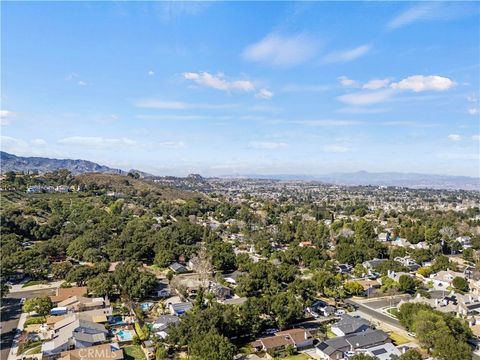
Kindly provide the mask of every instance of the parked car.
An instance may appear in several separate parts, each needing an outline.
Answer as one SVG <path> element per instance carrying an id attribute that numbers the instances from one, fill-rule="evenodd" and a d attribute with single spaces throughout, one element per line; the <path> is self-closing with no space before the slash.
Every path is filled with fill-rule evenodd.
<path id="1" fill-rule="evenodd" d="M 340 316 L 345 315 L 346 311 L 345 313 L 345 310 L 338 310 L 335 312 L 335 316 Z"/>
<path id="2" fill-rule="evenodd" d="M 23 305 L 25 303 L 26 299 L 27 298 L 21 298 L 20 303 L 21 304 Z"/>

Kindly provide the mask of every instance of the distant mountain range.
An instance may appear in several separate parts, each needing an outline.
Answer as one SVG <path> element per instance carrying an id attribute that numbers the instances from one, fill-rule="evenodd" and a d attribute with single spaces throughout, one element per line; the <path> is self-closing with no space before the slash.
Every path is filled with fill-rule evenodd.
<path id="1" fill-rule="evenodd" d="M 480 178 L 461 176 L 435 175 L 411 173 L 389 172 L 374 173 L 363 171 L 351 173 L 334 173 L 326 175 L 311 176 L 309 175 L 288 175 L 284 174 L 272 175 L 259 175 L 255 174 L 240 176 L 224 176 L 230 178 L 270 179 L 285 180 L 318 181 L 325 183 L 354 186 L 359 185 L 388 186 L 392 186 L 416 188 L 451 189 L 480 190 Z M 1 171 L 3 173 L 10 171 L 36 171 L 43 173 L 65 168 L 71 171 L 75 175 L 90 172 L 120 174 L 127 175 L 126 171 L 109 167 L 85 160 L 59 159 L 55 159 L 39 157 L 22 157 L 0 151 Z M 131 170 L 129 171 L 139 173 L 142 178 L 155 178 L 155 176 L 138 170 Z"/>
<path id="2" fill-rule="evenodd" d="M 10 171 L 22 171 L 26 172 L 31 171 L 37 171 L 40 173 L 50 172 L 60 169 L 68 169 L 75 175 L 88 172 L 113 173 L 116 174 L 126 174 L 126 172 L 122 170 L 112 168 L 89 161 L 83 160 L 61 159 L 55 159 L 39 157 L 24 157 L 18 156 L 4 152 L 0 152 L 1 168 L 1 172 L 4 173 Z"/>

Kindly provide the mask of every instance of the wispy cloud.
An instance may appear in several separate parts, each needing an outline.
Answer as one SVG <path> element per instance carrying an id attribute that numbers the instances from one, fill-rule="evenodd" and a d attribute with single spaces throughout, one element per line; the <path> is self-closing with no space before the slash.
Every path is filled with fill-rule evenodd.
<path id="1" fill-rule="evenodd" d="M 256 97 L 264 99 L 269 99 L 273 97 L 273 92 L 267 89 L 263 88 L 257 92 Z"/>
<path id="2" fill-rule="evenodd" d="M 248 145 L 249 148 L 256 149 L 261 149 L 270 150 L 282 148 L 286 147 L 289 144 L 282 142 L 267 142 L 259 141 L 261 142 L 253 141 L 255 142 L 250 142 Z"/>
<path id="3" fill-rule="evenodd" d="M 58 140 L 58 144 L 84 147 L 107 148 L 123 146 L 133 146 L 137 144 L 136 141 L 130 139 L 125 137 L 119 138 L 90 137 L 80 136 L 74 136 L 72 137 L 68 137 Z"/>
<path id="4" fill-rule="evenodd" d="M 210 2 L 192 1 L 167 1 L 163 2 L 153 3 L 154 9 L 157 14 L 162 22 L 168 22 L 173 21 L 180 17 L 185 16 L 194 16 L 202 14 L 210 5 Z"/>
<path id="5" fill-rule="evenodd" d="M 227 91 L 237 90 L 242 91 L 253 91 L 255 88 L 254 84 L 251 81 L 247 80 L 227 81 L 222 74 L 213 75 L 207 72 L 184 72 L 183 77 L 187 80 L 189 80 L 203 86 L 213 88 L 218 90 Z"/>
<path id="6" fill-rule="evenodd" d="M 477 115 L 479 112 L 479 108 L 475 107 L 471 108 L 469 108 L 468 111 L 469 114 L 472 115 Z"/>
<path id="7" fill-rule="evenodd" d="M 183 115 L 173 114 L 151 115 L 139 114 L 134 117 L 141 120 L 164 121 L 185 121 L 208 120 L 228 120 L 232 118 L 231 116 L 214 116 L 194 114 L 195 115 Z"/>
<path id="8" fill-rule="evenodd" d="M 224 75 L 220 73 L 215 75 L 207 72 L 185 72 L 183 75 L 184 79 L 191 81 L 201 86 L 212 88 L 218 90 L 230 92 L 230 91 L 234 91 L 251 92 L 256 91 L 256 86 L 252 81 L 248 80 L 227 80 Z M 270 99 L 274 95 L 272 91 L 262 88 L 256 93 L 256 97 L 264 99 Z"/>
<path id="9" fill-rule="evenodd" d="M 383 113 L 389 110 L 386 108 L 372 108 L 352 107 L 346 107 L 338 110 L 337 111 L 338 113 L 355 114 L 372 114 Z"/>
<path id="10" fill-rule="evenodd" d="M 447 136 L 450 141 L 455 141 L 455 142 L 459 141 L 463 140 L 462 139 L 461 135 L 457 134 L 451 134 Z"/>
<path id="11" fill-rule="evenodd" d="M 289 67 L 297 65 L 311 59 L 314 55 L 319 44 L 309 36 L 303 33 L 291 35 L 283 35 L 276 33 L 271 33 L 259 41 L 245 48 L 242 54 L 243 58 L 248 61 L 267 64 L 272 66 L 285 67 Z"/>
<path id="12" fill-rule="evenodd" d="M 362 86 L 363 89 L 374 90 L 376 90 L 384 88 L 388 86 L 391 81 L 390 77 L 385 79 L 373 79 L 369 81 Z"/>
<path id="13" fill-rule="evenodd" d="M 133 102 L 134 106 L 140 108 L 162 109 L 171 110 L 201 109 L 229 109 L 234 108 L 238 106 L 237 104 L 216 104 L 194 103 L 190 103 L 179 101 L 167 101 L 159 99 L 151 98 L 146 98 L 144 99 L 138 99 Z"/>
<path id="14" fill-rule="evenodd" d="M 344 153 L 349 151 L 349 147 L 343 145 L 335 144 L 329 144 L 331 145 L 326 145 L 323 147 L 323 151 L 327 153 Z"/>
<path id="15" fill-rule="evenodd" d="M 336 98 L 340 101 L 349 105 L 358 106 L 362 106 L 375 104 L 384 102 L 390 99 L 395 93 L 391 90 L 379 90 L 381 91 L 369 92 L 358 92 L 342 95 Z"/>
<path id="16" fill-rule="evenodd" d="M 11 111 L 7 110 L 0 110 L 0 125 L 2 126 L 9 125 L 12 117 L 16 114 L 15 113 Z"/>
<path id="17" fill-rule="evenodd" d="M 181 141 L 166 141 L 158 143 L 159 146 L 164 148 L 177 149 L 183 148 L 185 147 L 185 143 Z"/>
<path id="18" fill-rule="evenodd" d="M 363 122 L 362 121 L 350 120 L 345 120 L 325 119 L 321 119 L 317 120 L 304 120 L 296 121 L 296 123 L 309 126 L 328 127 L 346 126 L 359 125 L 363 124 Z"/>
<path id="19" fill-rule="evenodd" d="M 410 8 L 397 16 L 393 19 L 387 24 L 387 28 L 391 30 L 403 27 L 414 22 L 427 19 L 432 18 L 432 11 L 437 5 L 433 3 L 423 3 Z"/>
<path id="20" fill-rule="evenodd" d="M 371 45 L 365 44 L 354 48 L 332 52 L 326 55 L 323 59 L 323 63 L 343 63 L 355 60 L 367 54 L 371 49 Z"/>
<path id="21" fill-rule="evenodd" d="M 480 141 L 480 135 L 473 135 L 472 138 L 472 140 L 476 141 Z"/>
<path id="22" fill-rule="evenodd" d="M 458 2 L 436 1 L 424 1 L 407 9 L 388 22 L 386 26 L 387 30 L 395 30 L 417 22 L 437 20 L 451 20 L 471 15 L 478 16 L 478 7 L 475 6 L 475 2 Z"/>
<path id="23" fill-rule="evenodd" d="M 337 78 L 337 79 L 342 86 L 347 87 L 359 87 L 360 85 L 358 81 L 351 79 L 346 76 L 341 76 Z"/>

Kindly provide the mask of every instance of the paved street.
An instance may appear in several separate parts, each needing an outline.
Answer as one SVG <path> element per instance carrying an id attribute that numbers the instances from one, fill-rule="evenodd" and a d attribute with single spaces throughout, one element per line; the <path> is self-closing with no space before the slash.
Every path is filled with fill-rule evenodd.
<path id="1" fill-rule="evenodd" d="M 375 310 L 370 307 L 363 304 L 359 302 L 349 299 L 346 302 L 357 307 L 359 311 L 360 311 L 368 315 L 377 320 L 381 323 L 386 323 L 391 325 L 392 326 L 402 328 L 402 327 L 398 320 L 384 314 L 379 310 Z M 387 305 L 388 307 L 388 301 L 387 303 L 386 307 Z"/>
<path id="2" fill-rule="evenodd" d="M 20 298 L 30 298 L 55 294 L 55 289 L 40 289 L 38 290 L 27 290 L 10 294 L 8 297 L 2 300 L 1 317 L 0 355 L 0 360 L 7 360 L 13 340 L 14 334 L 14 329 L 16 329 L 18 324 L 21 312 Z"/>

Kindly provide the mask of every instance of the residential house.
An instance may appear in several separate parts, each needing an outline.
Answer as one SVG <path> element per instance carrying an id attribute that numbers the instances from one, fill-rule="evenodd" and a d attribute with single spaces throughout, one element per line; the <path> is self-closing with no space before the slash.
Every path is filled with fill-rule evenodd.
<path id="1" fill-rule="evenodd" d="M 58 360 L 103 360 L 107 359 L 116 360 L 124 360 L 124 355 L 123 350 L 119 347 L 118 343 L 110 343 L 108 344 L 103 344 L 86 348 L 77 349 L 68 351 L 62 352 Z"/>
<path id="2" fill-rule="evenodd" d="M 178 316 L 183 314 L 190 309 L 193 305 L 191 302 L 181 302 L 179 303 L 169 304 L 169 308 L 171 315 L 176 315 Z"/>
<path id="3" fill-rule="evenodd" d="M 180 274 L 178 273 L 183 273 L 188 271 L 187 268 L 180 264 L 176 262 L 173 262 L 169 267 L 169 269 L 173 271 L 175 273 Z"/>
<path id="4" fill-rule="evenodd" d="M 387 259 L 378 259 L 377 258 L 363 262 L 363 264 L 362 265 L 370 272 L 368 273 L 373 273 L 378 266 L 387 261 Z"/>
<path id="5" fill-rule="evenodd" d="M 463 247 L 464 248 L 471 248 L 472 246 L 472 241 L 471 237 L 467 236 L 460 236 L 456 238 L 456 242 L 457 240 Z"/>
<path id="6" fill-rule="evenodd" d="M 52 358 L 65 351 L 76 349 L 86 348 L 91 346 L 100 344 L 106 341 L 108 332 L 104 325 L 81 319 L 76 315 L 72 315 L 54 324 L 53 339 L 42 344 L 42 355 L 47 358 Z"/>
<path id="7" fill-rule="evenodd" d="M 370 329 L 370 322 L 360 317 L 356 317 L 346 314 L 341 316 L 340 320 L 331 326 L 331 331 L 338 336 L 344 336 L 350 334 L 366 331 L 366 330 Z"/>
<path id="8" fill-rule="evenodd" d="M 237 270 L 233 272 L 228 274 L 224 274 L 223 276 L 226 282 L 232 285 L 236 285 L 239 277 L 246 274 L 247 273 L 243 272 Z"/>
<path id="9" fill-rule="evenodd" d="M 394 260 L 398 262 L 404 266 L 410 269 L 410 271 L 415 271 L 419 269 L 420 267 L 416 262 L 415 260 L 408 256 L 404 256 L 406 257 L 396 257 Z"/>
<path id="10" fill-rule="evenodd" d="M 216 298 L 219 299 L 223 300 L 231 297 L 232 295 L 232 290 L 229 288 L 215 282 L 210 282 L 209 287 L 209 292 L 215 295 Z"/>
<path id="11" fill-rule="evenodd" d="M 320 356 L 321 359 L 330 360 L 339 360 L 344 358 L 346 352 L 361 349 L 366 349 L 387 343 L 391 341 L 386 333 L 380 330 L 367 330 L 367 331 L 334 338 L 323 341 L 316 346 L 316 354 Z"/>
<path id="12" fill-rule="evenodd" d="M 257 351 L 264 351 L 270 353 L 280 352 L 284 350 L 287 346 L 291 346 L 297 350 L 305 349 L 313 346 L 314 338 L 308 330 L 297 328 L 278 332 L 273 336 L 268 337 L 259 339 L 255 341 L 251 344 L 253 348 Z"/>
<path id="13" fill-rule="evenodd" d="M 60 302 L 58 302 L 57 306 L 66 308 L 70 312 L 78 312 L 91 310 L 98 309 L 102 309 L 110 306 L 110 302 L 107 297 L 105 299 L 101 297 L 95 298 L 89 298 L 81 296 L 72 296 Z"/>
<path id="14" fill-rule="evenodd" d="M 152 331 L 160 337 L 164 339 L 168 336 L 168 328 L 173 324 L 177 324 L 180 320 L 178 316 L 170 315 L 162 315 L 155 320 L 152 325 Z"/>
<path id="15" fill-rule="evenodd" d="M 464 273 L 456 272 L 448 270 L 444 271 L 442 270 L 435 274 L 430 275 L 430 281 L 432 281 L 433 285 L 436 290 L 445 290 L 449 287 L 452 286 L 452 282 L 455 277 L 464 277 Z"/>
<path id="16" fill-rule="evenodd" d="M 351 265 L 347 264 L 340 264 L 336 267 L 338 272 L 342 274 L 348 274 L 352 271 L 353 267 Z"/>
<path id="17" fill-rule="evenodd" d="M 395 347 L 392 343 L 386 343 L 366 349 L 358 349 L 355 353 L 362 353 L 373 358 L 377 360 L 394 360 L 398 358 L 402 354 L 400 350 Z"/>
<path id="18" fill-rule="evenodd" d="M 65 300 L 70 297 L 75 296 L 82 296 L 87 295 L 87 287 L 71 287 L 69 288 L 57 288 L 56 293 L 56 295 L 50 297 L 53 303 L 57 304 Z"/>

